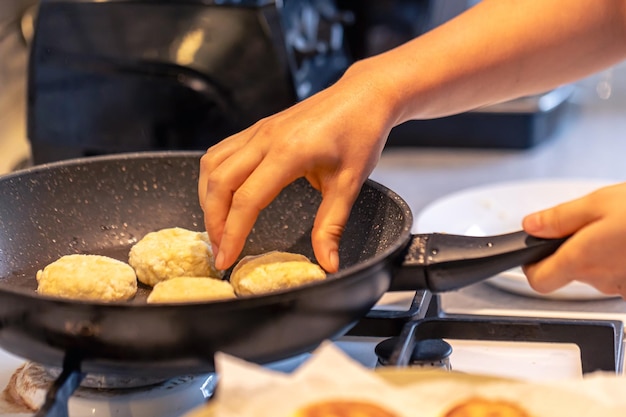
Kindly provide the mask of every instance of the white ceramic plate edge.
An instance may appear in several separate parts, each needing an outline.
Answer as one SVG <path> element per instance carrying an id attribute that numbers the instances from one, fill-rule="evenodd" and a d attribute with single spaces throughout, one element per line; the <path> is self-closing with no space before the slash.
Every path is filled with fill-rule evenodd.
<path id="1" fill-rule="evenodd" d="M 480 236 L 510 232 L 521 229 L 521 220 L 526 214 L 564 202 L 581 196 L 596 189 L 617 182 L 612 180 L 568 178 L 552 178 L 501 182 L 470 188 L 455 192 L 434 201 L 426 206 L 417 216 L 413 228 L 414 233 L 429 233 L 438 232 Z M 511 293 L 530 297 L 563 300 L 594 300 L 612 298 L 617 296 L 603 294 L 591 286 L 580 282 L 573 282 L 551 293 L 542 294 L 531 288 L 520 268 L 515 268 L 497 275 L 485 281 L 492 286 Z M 513 208 L 506 204 L 516 204 Z"/>

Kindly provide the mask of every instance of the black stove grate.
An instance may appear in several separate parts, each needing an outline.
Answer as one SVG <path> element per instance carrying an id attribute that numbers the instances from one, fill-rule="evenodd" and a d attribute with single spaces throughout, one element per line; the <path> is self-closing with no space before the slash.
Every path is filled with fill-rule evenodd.
<path id="1" fill-rule="evenodd" d="M 465 315 L 450 315 L 442 312 L 439 305 L 439 297 L 427 291 L 417 291 L 409 309 L 404 311 L 371 310 L 348 334 L 352 336 L 385 337 L 395 337 L 397 341 L 386 366 L 408 366 L 416 348 L 419 349 L 418 342 L 431 339 L 450 339 L 471 340 L 570 343 L 575 344 L 580 348 L 582 370 L 584 374 L 596 371 L 622 373 L 624 326 L 621 321 L 604 320 L 560 319 L 529 317 L 516 317 Z"/>

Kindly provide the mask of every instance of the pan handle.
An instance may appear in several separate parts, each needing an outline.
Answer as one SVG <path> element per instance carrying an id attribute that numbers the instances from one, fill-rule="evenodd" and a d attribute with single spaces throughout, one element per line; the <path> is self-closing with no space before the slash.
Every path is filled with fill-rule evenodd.
<path id="1" fill-rule="evenodd" d="M 44 402 L 34 417 L 67 417 L 69 414 L 69 401 L 70 397 L 79 386 L 86 375 L 80 371 L 80 356 L 72 354 L 74 353 L 69 351 L 64 359 L 63 369 L 60 375 L 54 382 L 46 394 Z"/>
<path id="2" fill-rule="evenodd" d="M 390 291 L 427 289 L 434 293 L 455 290 L 483 280 L 514 267 L 536 262 L 554 253 L 567 238 L 557 239 L 543 239 L 532 236 L 523 231 L 500 235 L 481 237 L 467 236 L 437 233 L 412 235 L 399 267 L 394 276 Z"/>

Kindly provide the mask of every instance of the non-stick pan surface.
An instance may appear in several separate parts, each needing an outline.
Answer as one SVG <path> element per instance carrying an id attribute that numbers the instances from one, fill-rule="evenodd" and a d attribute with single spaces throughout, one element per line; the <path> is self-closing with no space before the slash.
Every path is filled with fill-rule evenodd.
<path id="1" fill-rule="evenodd" d="M 84 302 L 40 296 L 36 292 L 35 272 L 63 255 L 75 253 L 102 254 L 126 261 L 130 247 L 148 232 L 175 226 L 203 231 L 203 216 L 197 201 L 199 153 L 151 152 L 79 159 L 39 166 L 0 178 L 0 346 L 22 357 L 48 365 L 60 366 L 67 355 L 80 359 L 83 372 L 153 376 L 168 376 L 213 371 L 213 353 L 222 351 L 253 361 L 264 363 L 307 351 L 323 340 L 342 334 L 371 308 L 390 286 L 392 262 L 409 242 L 412 219 L 408 205 L 393 192 L 371 181 L 365 184 L 348 223 L 340 251 L 341 271 L 323 282 L 276 294 L 216 302 L 166 305 L 146 305 L 147 288 L 143 288 L 133 301 L 113 303 Z M 321 196 L 303 180 L 290 185 L 260 216 L 247 242 L 243 255 L 279 250 L 302 253 L 314 259 L 310 243 L 310 232 Z"/>

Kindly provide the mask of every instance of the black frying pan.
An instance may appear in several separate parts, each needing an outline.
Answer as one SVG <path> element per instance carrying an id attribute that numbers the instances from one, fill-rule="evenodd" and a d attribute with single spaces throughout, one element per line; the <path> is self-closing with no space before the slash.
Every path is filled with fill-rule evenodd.
<path id="1" fill-rule="evenodd" d="M 39 166 L 0 178 L 0 346 L 20 356 L 48 365 L 61 366 L 65 357 L 80 362 L 83 372 L 163 377 L 212 371 L 214 352 L 223 351 L 261 364 L 310 350 L 323 340 L 344 334 L 388 289 L 427 288 L 436 292 L 462 287 L 514 266 L 535 261 L 553 252 L 562 241 L 544 241 L 519 233 L 500 237 L 474 238 L 439 235 L 411 235 L 412 216 L 409 207 L 397 194 L 369 180 L 364 186 L 348 222 L 340 250 L 341 270 L 325 281 L 274 294 L 226 301 L 168 305 L 146 305 L 147 289 L 142 289 L 133 301 L 113 303 L 82 302 L 37 295 L 35 272 L 63 255 L 74 253 L 104 254 L 126 261 L 130 246 L 148 232 L 174 226 L 203 230 L 203 217 L 196 198 L 199 153 L 163 152 L 87 158 Z M 314 260 L 309 235 L 321 196 L 302 179 L 287 187 L 271 205 L 261 213 L 244 250 L 244 255 L 279 250 L 302 253 Z"/>

